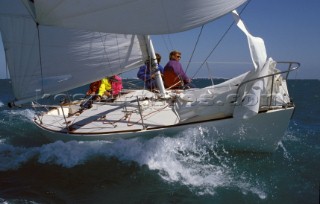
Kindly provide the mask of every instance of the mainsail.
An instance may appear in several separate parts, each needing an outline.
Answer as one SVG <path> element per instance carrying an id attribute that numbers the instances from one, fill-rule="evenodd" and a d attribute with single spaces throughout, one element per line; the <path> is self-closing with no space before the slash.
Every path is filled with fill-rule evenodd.
<path id="1" fill-rule="evenodd" d="M 121 73 L 140 66 L 149 55 L 146 46 L 146 35 L 178 32 L 186 30 L 202 25 L 222 16 L 243 4 L 247 0 L 160 0 L 156 1 L 144 0 L 63 0 L 38 1 L 22 0 L 0 0 L 0 29 L 4 43 L 6 57 L 14 92 L 16 99 L 16 104 L 28 102 L 47 94 L 53 94 L 72 89 L 110 75 Z"/>

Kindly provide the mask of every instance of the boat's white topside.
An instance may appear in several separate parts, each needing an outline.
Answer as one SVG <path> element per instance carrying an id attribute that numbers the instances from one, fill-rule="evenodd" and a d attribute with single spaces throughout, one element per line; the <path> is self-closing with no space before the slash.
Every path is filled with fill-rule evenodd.
<path id="1" fill-rule="evenodd" d="M 117 108 L 111 104 L 104 104 L 99 103 L 93 104 L 92 108 L 86 110 L 79 114 L 77 113 L 65 118 L 68 123 L 69 131 L 67 129 L 63 115 L 56 115 L 58 109 L 53 109 L 50 113 L 42 116 L 42 124 L 39 123 L 39 118 L 34 121 L 45 131 L 45 135 L 52 140 L 62 140 L 66 141 L 75 140 L 111 140 L 135 137 L 155 136 L 160 134 L 169 135 L 175 135 L 174 132 L 181 131 L 187 128 L 199 127 L 207 127 L 213 130 L 216 134 L 212 135 L 213 139 L 217 141 L 222 141 L 224 146 L 228 149 L 244 151 L 250 151 L 271 152 L 276 149 L 286 130 L 291 117 L 293 113 L 294 107 L 278 107 L 278 109 L 261 112 L 253 118 L 247 119 L 228 117 L 194 122 L 182 123 L 178 123 L 178 118 L 175 112 L 166 103 L 155 105 L 143 112 L 143 123 L 139 113 L 138 108 L 129 107 L 125 108 Z M 67 107 L 63 108 L 67 111 Z"/>
<path id="2" fill-rule="evenodd" d="M 112 102 L 94 102 L 91 108 L 82 110 L 80 106 L 80 102 L 71 105 L 65 104 L 60 107 L 52 109 L 48 113 L 41 116 L 36 120 L 43 128 L 60 132 L 68 132 L 72 134 L 91 134 L 130 131 L 136 131 L 149 128 L 153 128 L 173 125 L 178 123 L 179 119 L 172 106 L 168 100 L 155 100 L 156 94 L 146 91 L 137 90 L 122 95 Z"/>
<path id="3" fill-rule="evenodd" d="M 163 97 L 158 93 L 151 92 L 147 90 L 126 90 L 114 100 L 109 102 L 93 102 L 90 108 L 82 108 L 81 105 L 85 100 L 73 102 L 68 104 L 63 104 L 43 113 L 35 118 L 35 123 L 43 129 L 51 140 L 111 140 L 125 138 L 154 135 L 161 133 L 170 135 L 170 131 L 180 131 L 186 128 L 203 126 L 215 129 L 218 134 L 214 136 L 219 140 L 224 141 L 227 146 L 241 150 L 270 152 L 275 150 L 287 127 L 293 113 L 294 107 L 288 103 L 287 98 L 280 97 L 278 102 L 271 106 L 260 104 L 260 110 L 257 115 L 249 118 L 235 117 L 232 113 L 238 104 L 235 103 L 237 99 L 233 97 L 237 90 L 238 86 L 233 81 L 225 85 L 205 87 L 201 89 L 179 90 L 167 90 L 167 96 Z M 261 101 L 275 101 L 267 96 L 262 97 Z M 286 82 L 282 81 L 278 88 L 286 87 Z M 287 97 L 287 89 L 282 94 Z"/>

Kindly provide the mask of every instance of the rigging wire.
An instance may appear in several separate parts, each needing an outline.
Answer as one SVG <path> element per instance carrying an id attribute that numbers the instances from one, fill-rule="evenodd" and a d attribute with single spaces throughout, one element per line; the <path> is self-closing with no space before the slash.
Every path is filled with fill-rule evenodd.
<path id="1" fill-rule="evenodd" d="M 172 40 L 170 36 L 171 35 L 167 35 L 167 38 L 171 47 L 171 49 L 172 51 L 174 47 L 173 44 Z"/>
<path id="2" fill-rule="evenodd" d="M 40 26 L 39 23 L 36 22 L 37 35 L 38 43 L 39 59 L 40 68 L 41 82 L 41 93 L 44 94 L 44 84 L 43 69 L 42 57 L 41 46 L 41 38 L 39 26 Z"/>
<path id="3" fill-rule="evenodd" d="M 24 6 L 32 17 L 33 20 L 36 26 L 37 34 L 38 47 L 39 55 L 40 74 L 41 78 L 41 92 L 44 93 L 44 85 L 43 68 L 41 46 L 41 38 L 39 27 L 40 25 L 36 19 L 34 12 L 32 12 L 32 8 L 34 8 L 34 1 L 32 0 L 27 4 L 31 6 L 29 7 L 25 4 L 23 4 Z"/>
<path id="4" fill-rule="evenodd" d="M 200 31 L 198 35 L 198 37 L 193 50 L 187 65 L 187 67 L 185 71 L 186 73 L 188 69 L 193 57 L 199 41 L 200 37 L 201 37 L 204 26 L 205 25 L 202 25 Z"/>
<path id="5" fill-rule="evenodd" d="M 115 41 L 117 45 L 117 49 L 118 48 L 116 52 L 118 56 L 118 65 L 120 69 L 121 67 L 121 61 L 120 52 L 121 52 L 119 48 L 119 39 L 117 34 L 111 34 L 99 32 L 98 35 L 100 36 L 98 36 L 101 41 L 101 45 L 103 49 L 104 57 L 104 58 L 108 64 L 111 72 L 110 71 L 111 75 L 109 76 L 114 75 L 115 71 L 114 71 L 116 67 L 110 67 L 111 62 L 109 56 L 110 58 L 110 53 L 108 51 L 107 42 L 106 44 L 107 39 L 110 35 L 115 36 Z M 93 35 L 95 35 L 94 33 Z"/>
<path id="6" fill-rule="evenodd" d="M 165 39 L 163 35 L 161 35 L 162 39 L 167 50 L 169 53 L 169 49 Z"/>
<path id="7" fill-rule="evenodd" d="M 234 24 L 234 20 L 231 24 L 221 37 L 220 39 L 205 59 L 200 66 L 192 77 L 193 78 L 198 74 L 200 70 L 203 66 L 208 60 L 209 58 L 216 49 L 220 44 L 231 28 Z M 251 1 L 252 0 L 248 0 L 248 1 L 244 6 L 242 10 L 240 11 L 239 15 L 241 15 L 246 8 L 248 6 Z M 199 35 L 198 38 L 200 37 Z M 201 31 L 202 33 L 202 30 Z"/>
<path id="8" fill-rule="evenodd" d="M 162 40 L 165 46 L 168 53 L 172 51 L 170 50 L 174 50 L 173 47 L 174 47 L 171 39 L 170 35 L 161 35 Z"/>

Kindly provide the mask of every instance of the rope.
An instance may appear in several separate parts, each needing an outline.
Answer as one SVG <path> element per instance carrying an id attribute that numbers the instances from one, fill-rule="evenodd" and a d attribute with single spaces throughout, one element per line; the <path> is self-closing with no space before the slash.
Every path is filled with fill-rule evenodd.
<path id="1" fill-rule="evenodd" d="M 178 81 L 178 82 L 167 88 L 167 90 L 172 89 L 170 88 L 174 87 L 180 83 L 181 83 L 181 80 Z"/>

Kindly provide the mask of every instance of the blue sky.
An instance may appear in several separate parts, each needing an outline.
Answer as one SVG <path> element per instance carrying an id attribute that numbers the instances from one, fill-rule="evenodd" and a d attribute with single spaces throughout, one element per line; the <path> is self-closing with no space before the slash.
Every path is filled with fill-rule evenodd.
<path id="1" fill-rule="evenodd" d="M 320 79 L 320 67 L 318 63 L 320 56 L 320 14 L 318 10 L 320 7 L 320 0 L 252 0 L 243 12 L 241 17 L 252 35 L 263 38 L 267 49 L 267 55 L 277 61 L 296 61 L 302 63 L 298 72 L 291 74 L 290 78 L 299 79 Z M 208 76 L 229 78 L 248 70 L 252 67 L 247 43 L 244 34 L 234 25 L 223 39 L 219 45 L 208 59 L 209 63 L 203 66 L 195 77 L 208 77 Z M 194 76 L 203 60 L 208 57 L 210 52 L 233 21 L 231 14 L 229 14 L 203 27 L 203 31 L 191 63 L 186 71 L 189 76 Z M 186 68 L 201 28 L 197 28 L 190 31 L 170 35 L 152 36 L 155 49 L 162 55 L 162 66 L 167 62 L 169 52 L 174 49 L 178 50 L 182 52 L 182 60 L 184 68 Z M 4 55 L 1 41 L 0 46 L 0 70 L 4 70 Z M 135 72 L 126 74 L 128 76 L 135 76 Z M 4 71 L 0 71 L 0 77 L 4 75 Z M 243 8 L 241 7 L 238 9 L 238 13 Z"/>
<path id="2" fill-rule="evenodd" d="M 268 56 L 277 61 L 296 61 L 302 63 L 297 73 L 291 74 L 290 78 L 309 79 L 320 79 L 320 67 L 319 63 L 320 53 L 320 14 L 318 10 L 320 7 L 320 0 L 252 0 L 242 13 L 241 17 L 251 34 L 264 39 Z M 213 53 L 209 59 L 212 62 L 222 62 L 213 64 L 210 68 L 212 76 L 231 77 L 241 73 L 251 67 L 248 46 L 244 34 L 234 25 Z M 200 29 L 196 29 L 189 32 L 186 36 L 182 33 L 168 36 L 155 36 L 153 39 L 155 46 L 163 56 L 163 60 L 162 64 L 166 64 L 168 49 L 173 48 L 182 51 L 183 60 L 188 61 L 199 33 Z M 232 15 L 227 15 L 205 26 L 203 30 L 196 54 L 193 58 L 194 61 L 202 61 L 216 44 L 222 35 L 233 21 Z M 208 76 L 207 68 L 203 67 L 201 72 L 203 76 Z M 187 71 L 189 76 L 193 76 L 191 65 Z M 244 64 L 234 64 L 229 62 L 241 62 Z M 239 7 L 238 12 L 243 9 Z"/>

